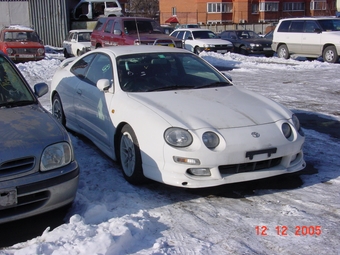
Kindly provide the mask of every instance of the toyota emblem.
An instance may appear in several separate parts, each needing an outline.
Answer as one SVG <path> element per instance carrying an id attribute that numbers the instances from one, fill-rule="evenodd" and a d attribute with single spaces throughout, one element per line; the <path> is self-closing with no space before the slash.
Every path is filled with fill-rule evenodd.
<path id="1" fill-rule="evenodd" d="M 259 138 L 260 136 L 260 134 L 256 132 L 252 132 L 251 135 L 255 138 Z"/>

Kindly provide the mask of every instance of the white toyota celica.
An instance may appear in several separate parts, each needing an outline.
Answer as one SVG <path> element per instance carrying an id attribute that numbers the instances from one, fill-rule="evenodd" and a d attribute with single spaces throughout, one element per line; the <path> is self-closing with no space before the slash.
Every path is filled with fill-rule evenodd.
<path id="1" fill-rule="evenodd" d="M 102 48 L 89 52 L 77 58 L 64 60 L 54 75 L 51 86 L 51 99 L 53 115 L 65 126 L 87 137 L 112 159 L 121 163 L 124 176 L 130 183 L 137 184 L 145 182 L 148 178 L 171 185 L 190 188 L 207 187 L 258 179 L 299 171 L 305 167 L 302 149 L 305 139 L 297 117 L 289 110 L 277 103 L 253 92 L 233 86 L 228 78 L 200 57 L 185 50 L 161 46 L 121 46 Z"/>

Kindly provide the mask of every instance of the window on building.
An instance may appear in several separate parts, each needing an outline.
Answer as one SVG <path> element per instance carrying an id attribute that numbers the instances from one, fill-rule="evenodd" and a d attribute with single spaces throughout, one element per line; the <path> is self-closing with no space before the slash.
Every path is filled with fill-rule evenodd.
<path id="1" fill-rule="evenodd" d="M 312 0 L 310 3 L 310 10 L 326 10 L 327 4 L 325 0 Z"/>
<path id="2" fill-rule="evenodd" d="M 304 11 L 305 9 L 305 3 L 303 2 L 288 2 L 283 4 L 283 11 Z"/>
<path id="3" fill-rule="evenodd" d="M 210 13 L 230 13 L 232 12 L 233 6 L 232 2 L 228 3 L 208 3 L 207 6 L 207 12 Z"/>
<path id="4" fill-rule="evenodd" d="M 252 13 L 254 14 L 259 13 L 259 4 L 252 4 Z"/>
<path id="5" fill-rule="evenodd" d="M 172 14 L 173 16 L 178 14 L 177 13 L 176 7 L 172 7 Z"/>
<path id="6" fill-rule="evenodd" d="M 261 2 L 259 5 L 259 10 L 262 12 L 276 12 L 278 11 L 279 3 L 280 2 Z"/>

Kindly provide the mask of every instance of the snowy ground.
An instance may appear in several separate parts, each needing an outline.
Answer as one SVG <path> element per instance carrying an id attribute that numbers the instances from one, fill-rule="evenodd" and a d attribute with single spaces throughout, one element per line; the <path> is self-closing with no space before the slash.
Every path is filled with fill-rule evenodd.
<path id="1" fill-rule="evenodd" d="M 322 117 L 322 121 L 307 122 L 304 131 L 306 136 L 305 157 L 308 165 L 306 173 L 298 177 L 283 177 L 275 180 L 255 183 L 224 186 L 206 189 L 192 190 L 171 187 L 161 184 L 153 183 L 140 187 L 132 186 L 125 181 L 119 167 L 105 156 L 92 143 L 71 133 L 77 159 L 81 168 L 79 188 L 75 202 L 65 219 L 65 223 L 51 231 L 47 229 L 37 237 L 0 250 L 0 254 L 142 254 L 304 254 L 340 254 L 340 156 L 339 132 L 334 136 L 319 131 L 334 125 L 339 125 L 340 109 L 340 64 L 328 64 L 321 61 L 285 60 L 276 58 L 248 57 L 235 54 L 220 55 L 204 53 L 200 56 L 221 69 L 234 69 L 227 72 L 232 76 L 235 86 L 244 87 L 264 95 L 283 104 L 301 116 L 313 118 Z M 43 81 L 49 83 L 54 72 L 60 61 L 54 57 L 50 59 L 18 65 L 31 85 Z M 51 109 L 48 95 L 40 100 L 47 109 Z"/>

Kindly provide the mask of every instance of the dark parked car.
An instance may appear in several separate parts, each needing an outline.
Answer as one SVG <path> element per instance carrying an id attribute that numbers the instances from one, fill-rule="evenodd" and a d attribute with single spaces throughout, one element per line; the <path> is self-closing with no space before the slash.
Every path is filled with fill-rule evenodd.
<path id="1" fill-rule="evenodd" d="M 227 40 L 232 42 L 234 46 L 234 52 L 246 55 L 251 54 L 263 54 L 266 56 L 273 56 L 274 52 L 271 47 L 272 40 L 260 36 L 253 31 L 247 30 L 225 30 L 220 35 L 221 39 Z"/>
<path id="2" fill-rule="evenodd" d="M 37 98 L 42 96 L 48 92 L 48 85 L 44 83 L 39 83 L 34 86 L 34 93 L 12 61 L 4 54 L 0 52 L 0 131 L 1 135 L 0 150 L 0 224 L 3 223 L 28 217 L 66 206 L 70 205 L 75 198 L 78 185 L 79 167 L 75 159 L 70 138 L 64 127 L 46 110 L 40 104 Z"/>

